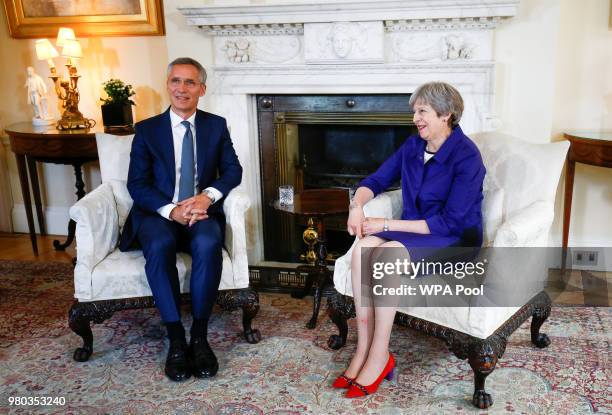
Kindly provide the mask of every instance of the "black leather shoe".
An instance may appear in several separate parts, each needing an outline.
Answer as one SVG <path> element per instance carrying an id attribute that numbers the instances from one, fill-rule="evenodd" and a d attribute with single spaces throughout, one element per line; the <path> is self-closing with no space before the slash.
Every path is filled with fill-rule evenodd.
<path id="1" fill-rule="evenodd" d="M 214 377 L 218 370 L 218 362 L 216 357 L 205 338 L 200 337 L 191 339 L 189 348 L 191 360 L 191 370 L 194 376 L 200 378 L 207 378 Z"/>
<path id="2" fill-rule="evenodd" d="M 191 376 L 187 352 L 187 345 L 185 340 L 172 340 L 170 344 L 165 366 L 165 373 L 172 381 L 183 381 L 187 379 Z"/>

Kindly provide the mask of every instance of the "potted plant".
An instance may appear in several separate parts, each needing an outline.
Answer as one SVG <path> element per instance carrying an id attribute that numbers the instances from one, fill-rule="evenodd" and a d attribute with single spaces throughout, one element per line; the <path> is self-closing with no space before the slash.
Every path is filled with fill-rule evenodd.
<path id="1" fill-rule="evenodd" d="M 131 106 L 136 104 L 129 98 L 135 94 L 130 84 L 126 84 L 122 81 L 118 79 L 111 79 L 103 83 L 104 90 L 107 94 L 107 98 L 99 98 L 103 101 L 102 110 L 102 120 L 106 130 L 133 130 L 133 119 Z"/>

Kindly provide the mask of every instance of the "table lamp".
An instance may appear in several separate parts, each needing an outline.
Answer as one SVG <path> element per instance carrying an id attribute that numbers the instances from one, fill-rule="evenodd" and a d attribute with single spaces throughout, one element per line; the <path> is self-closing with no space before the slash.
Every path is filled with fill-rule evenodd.
<path id="1" fill-rule="evenodd" d="M 50 70 L 52 74 L 56 74 L 56 68 L 53 59 L 59 56 L 58 52 L 53 46 L 48 39 L 40 39 L 35 41 L 35 47 L 38 60 L 47 60 Z"/>
<path id="2" fill-rule="evenodd" d="M 81 76 L 77 74 L 77 70 L 74 60 L 82 57 L 82 50 L 80 44 L 76 38 L 73 30 L 69 28 L 60 28 L 58 34 L 56 45 L 62 48 L 61 56 L 66 58 L 66 67 L 68 71 L 69 80 L 64 80 L 58 75 L 54 64 L 52 58 L 59 55 L 48 39 L 41 39 L 36 42 L 37 57 L 41 60 L 47 60 L 49 64 L 51 73 L 50 77 L 54 83 L 56 93 L 64 109 L 61 119 L 57 122 L 56 127 L 59 130 L 91 128 L 95 125 L 95 121 L 90 119 L 85 119 L 77 107 L 80 100 L 80 94 L 78 90 L 78 80 Z"/>
<path id="3" fill-rule="evenodd" d="M 67 40 L 76 40 L 76 37 L 73 29 L 64 27 L 60 27 L 62 28 L 59 28 L 57 37 L 56 44 L 59 48 L 64 46 L 64 41 Z"/>

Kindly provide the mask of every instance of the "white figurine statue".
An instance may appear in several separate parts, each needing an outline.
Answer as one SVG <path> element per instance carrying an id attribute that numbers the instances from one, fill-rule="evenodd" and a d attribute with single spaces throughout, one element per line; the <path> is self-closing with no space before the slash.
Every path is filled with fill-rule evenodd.
<path id="1" fill-rule="evenodd" d="M 31 104 L 34 110 L 34 116 L 31 121 L 35 125 L 45 125 L 53 123 L 53 118 L 48 116 L 46 95 L 47 93 L 47 88 L 44 81 L 40 76 L 36 74 L 31 66 L 27 66 L 27 78 L 24 87 L 27 87 L 27 94 L 28 104 Z"/>

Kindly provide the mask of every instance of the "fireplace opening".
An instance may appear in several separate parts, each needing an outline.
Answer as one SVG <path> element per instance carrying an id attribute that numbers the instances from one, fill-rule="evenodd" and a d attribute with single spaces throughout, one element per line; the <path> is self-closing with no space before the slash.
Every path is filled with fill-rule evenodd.
<path id="1" fill-rule="evenodd" d="M 257 97 L 258 123 L 261 158 L 263 224 L 264 240 L 264 261 L 301 263 L 300 256 L 305 250 L 302 234 L 307 225 L 307 218 L 292 216 L 274 209 L 271 203 L 278 198 L 278 185 L 293 185 L 296 192 L 308 189 L 343 188 L 347 189 L 356 187 L 361 180 L 376 170 L 408 137 L 416 132 L 408 104 L 410 94 L 388 94 L 384 95 L 266 95 Z M 326 217 L 325 224 L 328 251 L 336 256 L 345 254 L 355 239 L 346 232 L 347 214 Z M 399 187 L 399 180 L 393 187 Z"/>
<path id="2" fill-rule="evenodd" d="M 363 125 L 359 126 L 337 125 L 299 125 L 298 130 L 299 153 L 297 169 L 303 177 L 303 189 L 330 188 L 351 188 L 357 186 L 359 182 L 378 168 L 404 141 L 410 133 L 410 126 L 379 126 Z"/>

